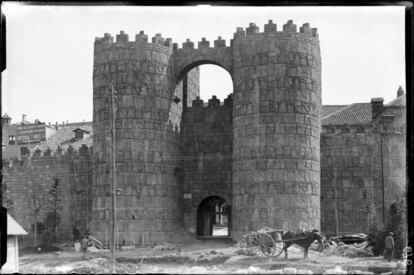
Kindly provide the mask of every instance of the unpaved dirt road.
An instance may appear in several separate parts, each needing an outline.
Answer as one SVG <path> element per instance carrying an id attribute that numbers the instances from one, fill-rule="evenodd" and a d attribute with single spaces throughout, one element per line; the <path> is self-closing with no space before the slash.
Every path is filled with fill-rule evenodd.
<path id="1" fill-rule="evenodd" d="M 284 259 L 284 255 L 277 257 L 244 256 L 237 253 L 239 249 L 227 243 L 210 241 L 206 242 L 199 241 L 169 250 L 162 250 L 151 248 L 142 248 L 117 252 L 117 264 L 116 269 L 118 273 L 206 273 L 210 274 L 214 273 L 221 274 L 225 273 L 244 274 L 262 273 L 273 274 L 291 273 L 298 272 L 306 274 L 319 273 L 336 270 L 343 274 L 366 272 L 366 274 L 379 274 L 397 269 L 398 261 L 388 263 L 381 257 L 350 258 L 337 256 L 326 256 L 313 250 L 309 250 L 309 260 L 303 260 L 303 253 L 301 249 L 296 247 L 289 248 L 289 259 Z M 57 253 L 31 254 L 20 255 L 20 273 L 111 273 L 112 269 L 109 252 L 96 252 L 87 254 L 88 260 L 82 260 L 82 253 L 73 251 L 64 251 Z"/>

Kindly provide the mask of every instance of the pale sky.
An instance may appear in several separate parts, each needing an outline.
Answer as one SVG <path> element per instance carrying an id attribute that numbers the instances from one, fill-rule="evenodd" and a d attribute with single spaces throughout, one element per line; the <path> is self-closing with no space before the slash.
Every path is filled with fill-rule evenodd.
<path id="1" fill-rule="evenodd" d="M 322 104 L 347 104 L 357 102 L 369 102 L 372 97 L 384 97 L 385 104 L 395 98 L 399 84 L 405 89 L 405 55 L 404 6 L 356 7 L 176 7 L 170 7 L 104 6 L 100 7 L 52 6 L 23 6 L 13 2 L 3 4 L 2 9 L 7 21 L 7 70 L 3 72 L 2 95 L 2 114 L 7 113 L 13 118 L 12 122 L 19 122 L 23 113 L 31 122 L 38 118 L 43 122 L 92 121 L 92 87 L 93 47 L 95 37 L 101 37 L 107 32 L 115 36 L 122 29 L 129 35 L 130 41 L 134 41 L 136 34 L 143 29 L 150 39 L 157 33 L 161 33 L 164 38 L 170 37 L 181 45 L 187 37 L 196 44 L 204 36 L 212 43 L 219 35 L 229 44 L 237 27 L 247 28 L 250 22 L 256 23 L 261 31 L 270 18 L 276 23 L 279 31 L 288 20 L 292 19 L 298 28 L 304 23 L 310 23 L 311 27 L 318 28 L 322 60 Z M 233 90 L 229 74 L 220 67 L 212 65 L 201 65 L 201 98 L 207 101 L 213 94 L 223 100 Z"/>

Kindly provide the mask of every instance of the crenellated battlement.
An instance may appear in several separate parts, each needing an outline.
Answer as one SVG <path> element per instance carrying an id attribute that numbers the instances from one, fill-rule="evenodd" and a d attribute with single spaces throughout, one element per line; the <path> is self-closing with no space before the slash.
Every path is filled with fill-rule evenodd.
<path id="1" fill-rule="evenodd" d="M 192 102 L 192 107 L 188 107 L 191 108 L 195 109 L 198 108 L 216 108 L 224 106 L 228 107 L 232 107 L 233 101 L 232 94 L 231 92 L 223 102 L 220 102 L 220 99 L 219 99 L 214 95 L 209 99 L 207 103 L 206 104 L 202 98 L 201 100 L 199 96 L 197 96 Z"/>
<path id="2" fill-rule="evenodd" d="M 22 156 L 21 160 L 11 159 L 3 160 L 3 168 L 13 168 L 16 164 L 23 165 L 27 165 L 31 166 L 34 161 L 46 161 L 46 163 L 54 162 L 59 161 L 65 161 L 82 157 L 88 157 L 92 156 L 93 146 L 89 147 L 84 144 L 78 148 L 74 148 L 70 145 L 64 149 L 62 147 L 58 146 L 55 151 L 48 148 L 44 150 L 39 149 L 39 148 L 28 154 Z"/>
<path id="3" fill-rule="evenodd" d="M 117 33 L 115 43 L 113 38 L 109 33 L 105 33 L 103 37 L 99 37 L 95 38 L 95 45 L 117 43 L 121 44 L 126 43 L 134 44 L 135 43 L 145 43 L 158 45 L 173 49 L 174 51 L 183 50 L 205 49 L 220 48 L 226 48 L 226 41 L 219 35 L 218 39 L 213 41 L 213 46 L 210 46 L 210 41 L 204 37 L 196 43 L 193 42 L 189 39 L 182 43 L 182 47 L 179 47 L 179 43 L 173 43 L 172 38 L 163 38 L 162 34 L 158 33 L 153 36 L 150 43 L 148 40 L 148 36 L 142 31 L 135 35 L 135 41 L 129 41 L 129 35 L 122 31 L 118 35 Z M 267 24 L 264 25 L 264 32 L 260 32 L 260 28 L 254 23 L 249 23 L 249 26 L 245 29 L 242 27 L 237 27 L 232 39 L 230 41 L 230 48 L 233 44 L 234 40 L 242 38 L 251 37 L 252 35 L 283 34 L 302 34 L 309 38 L 314 38 L 319 39 L 318 35 L 317 28 L 311 28 L 309 23 L 304 23 L 299 29 L 299 33 L 297 30 L 297 25 L 293 23 L 293 20 L 288 20 L 286 24 L 284 24 L 281 31 L 277 31 L 277 24 L 273 23 L 273 20 L 269 20 Z M 194 48 L 196 44 L 198 48 Z"/>
<path id="4" fill-rule="evenodd" d="M 56 157 L 65 156 L 69 157 L 74 156 L 83 156 L 92 155 L 93 150 L 93 146 L 88 147 L 84 144 L 82 144 L 79 148 L 75 148 L 70 145 L 68 147 L 64 148 L 60 146 L 58 146 L 55 150 L 51 150 L 49 147 L 45 149 L 41 150 L 43 149 L 38 148 L 30 152 L 30 154 L 28 155 L 23 156 L 23 158 L 30 158 L 51 157 Z"/>
<path id="5" fill-rule="evenodd" d="M 160 45 L 168 48 L 172 48 L 173 44 L 172 39 L 170 38 L 164 38 L 163 39 L 162 34 L 158 33 L 154 35 L 151 39 L 151 42 L 148 42 L 148 35 L 144 33 L 145 32 L 141 30 L 138 34 L 135 35 L 135 41 L 129 41 L 129 35 L 124 32 L 125 31 L 120 31 L 120 34 L 118 34 L 117 33 L 115 42 L 114 43 L 114 39 L 109 33 L 105 33 L 103 37 L 96 37 L 95 40 L 95 46 L 97 46 L 105 44 L 120 44 L 118 45 L 127 44 L 137 44 L 135 43 L 141 44 L 145 43 L 149 44 Z"/>
<path id="6" fill-rule="evenodd" d="M 282 31 L 277 31 L 277 25 L 270 19 L 267 24 L 264 25 L 264 32 L 260 32 L 259 27 L 254 23 L 250 23 L 248 27 L 244 31 L 243 27 L 237 27 L 236 31 L 233 35 L 233 39 L 231 39 L 231 45 L 233 45 L 234 40 L 242 38 L 250 37 L 253 35 L 257 35 L 278 34 L 303 34 L 309 38 L 314 38 L 318 39 L 318 34 L 316 28 L 311 28 L 309 23 L 304 23 L 299 29 L 299 33 L 297 31 L 297 25 L 293 23 L 293 20 L 288 20 L 286 24 L 283 25 Z"/>

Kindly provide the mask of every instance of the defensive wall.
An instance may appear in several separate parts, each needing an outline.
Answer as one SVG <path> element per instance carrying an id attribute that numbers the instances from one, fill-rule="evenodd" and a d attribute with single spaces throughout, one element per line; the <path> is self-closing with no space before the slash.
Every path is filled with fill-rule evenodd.
<path id="1" fill-rule="evenodd" d="M 238 28 L 229 44 L 219 37 L 211 48 L 209 41 L 202 39 L 196 49 L 190 40 L 185 41 L 181 48 L 170 39 L 164 39 L 161 34 L 155 35 L 149 43 L 147 35 L 141 31 L 130 43 L 128 35 L 122 32 L 116 36 L 116 40 L 109 34 L 95 40 L 93 80 L 94 93 L 94 117 L 93 190 L 108 190 L 110 183 L 107 172 L 109 168 L 110 104 L 111 86 L 116 90 L 116 151 L 117 185 L 121 190 L 120 202 L 122 215 L 118 218 L 122 237 L 127 242 L 134 242 L 146 235 L 149 242 L 154 242 L 171 240 L 173 225 L 181 224 L 183 209 L 183 182 L 187 181 L 176 171 L 182 171 L 183 146 L 180 134 L 182 130 L 183 102 L 193 101 L 197 93 L 187 94 L 176 88 L 190 70 L 202 64 L 215 64 L 227 70 L 232 78 L 234 88 L 232 122 L 232 173 L 231 177 L 233 226 L 231 235 L 236 238 L 247 231 L 256 230 L 263 226 L 283 227 L 292 230 L 300 227 L 306 229 L 320 228 L 319 184 L 320 180 L 319 151 L 321 92 L 319 41 L 317 31 L 305 23 L 299 29 L 290 19 L 279 32 L 276 25 L 270 20 L 262 33 L 253 22 L 246 29 Z M 108 216 L 100 213 L 109 207 L 110 201 L 103 191 L 93 194 L 92 230 L 102 239 Z M 192 197 L 197 198 L 200 194 L 194 193 Z M 193 156 L 196 152 L 187 152 Z"/>
<path id="2" fill-rule="evenodd" d="M 183 153 L 183 171 L 182 175 L 183 179 L 183 214 L 185 229 L 191 233 L 196 233 L 197 217 L 197 211 L 202 201 L 207 198 L 214 196 L 221 196 L 230 206 L 232 201 L 232 141 L 233 137 L 232 124 L 232 99 L 231 94 L 222 102 L 214 96 L 206 103 L 197 97 L 192 103 L 192 107 L 186 109 L 183 115 L 183 131 L 182 135 Z"/>
<path id="3" fill-rule="evenodd" d="M 324 126 L 321 136 L 321 217 L 322 231 L 326 233 L 334 233 L 336 228 L 335 206 L 338 214 L 338 233 L 366 232 L 372 224 L 380 225 L 388 220 L 388 208 L 397 197 L 405 197 L 406 191 L 406 135 L 405 131 L 406 123 L 405 109 L 388 108 L 378 116 L 373 118 L 371 125 Z"/>
<path id="4" fill-rule="evenodd" d="M 58 180 L 61 193 L 61 218 L 57 229 L 60 240 L 65 240 L 72 239 L 72 230 L 74 226 L 78 226 L 83 233 L 89 227 L 88 222 L 90 218 L 90 210 L 92 207 L 90 199 L 92 173 L 90 160 L 92 149 L 85 146 L 80 147 L 78 151 L 70 146 L 66 152 L 59 148 L 53 152 L 50 150 L 43 151 L 37 150 L 30 156 L 26 156 L 20 160 L 8 160 L 2 162 L 3 184 L 4 198 L 5 206 L 21 225 L 27 230 L 32 232 L 34 221 L 34 208 L 40 209 L 38 216 L 38 222 L 43 223 L 47 212 L 51 210 L 47 208 L 47 201 L 49 198 L 47 192 L 51 187 L 55 180 Z M 37 201 L 38 206 L 34 207 L 34 201 Z M 31 234 L 28 238 L 32 238 Z"/>
<path id="5" fill-rule="evenodd" d="M 128 35 L 122 32 L 115 39 L 109 34 L 95 40 L 93 79 L 93 149 L 84 147 L 79 150 L 37 152 L 21 161 L 3 161 L 3 171 L 6 182 L 5 201 L 18 222 L 29 230 L 32 222 L 30 210 L 27 206 L 35 186 L 49 188 L 55 178 L 60 180 L 63 197 L 62 221 L 59 227 L 60 238 L 69 238 L 73 225 L 90 230 L 94 236 L 103 241 L 109 237 L 111 225 L 110 150 L 111 89 L 115 94 L 116 161 L 118 238 L 121 244 L 179 241 L 185 231 L 196 234 L 198 211 L 202 202 L 214 195 L 223 198 L 230 207 L 230 234 L 235 239 L 247 231 L 253 231 L 265 226 L 288 230 L 321 228 L 323 232 L 335 232 L 336 218 L 334 212 L 337 208 L 339 232 L 366 231 L 370 224 L 382 221 L 383 212 L 397 195 L 405 192 L 405 115 L 390 107 L 367 126 L 325 126 L 321 134 L 321 61 L 317 30 L 304 23 L 297 32 L 297 26 L 290 20 L 278 32 L 276 24 L 269 20 L 262 33 L 253 22 L 245 29 L 238 27 L 229 45 L 220 37 L 211 45 L 205 38 L 198 42 L 198 48 L 188 39 L 181 47 L 157 33 L 150 42 L 143 31 L 135 36 L 135 41 L 129 41 Z M 203 64 L 215 64 L 227 70 L 232 77 L 234 90 L 222 103 L 214 97 L 205 102 L 199 98 L 199 71 L 196 67 Z"/>

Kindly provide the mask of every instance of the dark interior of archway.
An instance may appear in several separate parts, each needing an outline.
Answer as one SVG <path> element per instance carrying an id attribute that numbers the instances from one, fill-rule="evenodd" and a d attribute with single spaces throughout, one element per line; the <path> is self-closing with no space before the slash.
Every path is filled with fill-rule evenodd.
<path id="1" fill-rule="evenodd" d="M 201 202 L 198 208 L 197 219 L 197 235 L 200 237 L 215 237 L 230 236 L 229 223 L 230 219 L 230 215 L 229 206 L 223 198 L 217 196 L 213 196 L 205 199 Z"/>

